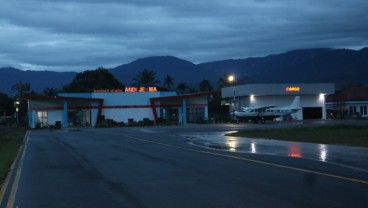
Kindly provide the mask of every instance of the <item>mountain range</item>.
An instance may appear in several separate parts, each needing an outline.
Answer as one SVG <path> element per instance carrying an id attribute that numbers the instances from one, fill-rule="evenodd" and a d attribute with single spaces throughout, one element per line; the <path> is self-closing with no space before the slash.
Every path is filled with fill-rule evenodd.
<path id="1" fill-rule="evenodd" d="M 341 83 L 351 82 L 358 83 L 362 85 L 368 85 L 368 47 L 358 50 L 319 48 L 317 49 L 306 49 L 290 51 L 285 53 L 271 55 L 263 57 L 224 60 L 195 64 L 189 61 L 170 56 L 156 56 L 139 59 L 127 64 L 121 65 L 108 70 L 120 81 L 123 82 L 126 86 L 130 86 L 133 79 L 139 71 L 146 69 L 152 70 L 156 72 L 156 79 L 163 81 L 163 78 L 167 75 L 173 76 L 175 85 L 181 82 L 186 82 L 189 86 L 199 86 L 199 82 L 204 79 L 209 80 L 216 88 L 219 83 L 219 78 L 223 77 L 225 73 L 234 73 L 239 83 L 316 83 L 320 82 Z M 71 82 L 77 72 L 30 71 L 25 71 L 10 67 L 0 68 L 0 92 L 11 95 L 11 86 L 20 81 L 30 83 L 33 91 L 42 92 L 46 87 L 59 88 Z"/>

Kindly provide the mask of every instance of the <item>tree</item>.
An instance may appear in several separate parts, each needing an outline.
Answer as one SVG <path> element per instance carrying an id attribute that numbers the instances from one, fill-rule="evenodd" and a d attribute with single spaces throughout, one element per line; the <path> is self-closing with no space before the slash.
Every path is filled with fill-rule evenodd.
<path id="1" fill-rule="evenodd" d="M 17 97 L 22 95 L 26 93 L 29 93 L 31 91 L 31 87 L 29 83 L 22 83 L 20 80 L 18 83 L 14 84 L 11 88 L 12 92 L 13 90 L 14 96 L 15 97 Z"/>
<path id="2" fill-rule="evenodd" d="M 209 81 L 205 79 L 201 81 L 200 86 L 200 91 L 203 92 L 212 91 L 213 89 L 213 88 Z"/>
<path id="3" fill-rule="evenodd" d="M 50 87 L 46 88 L 43 90 L 43 95 L 48 96 L 57 96 L 57 95 L 59 91 L 59 89 L 55 88 L 48 88 Z"/>
<path id="4" fill-rule="evenodd" d="M 180 94 L 184 94 L 184 92 L 188 89 L 188 85 L 187 87 L 186 83 L 182 82 L 183 83 L 179 83 L 177 86 L 177 90 L 179 90 Z"/>
<path id="5" fill-rule="evenodd" d="M 197 90 L 193 88 L 189 88 L 189 93 L 197 93 L 198 91 Z"/>
<path id="6" fill-rule="evenodd" d="M 15 108 L 14 107 L 14 103 L 13 99 L 12 99 L 7 95 L 3 93 L 0 93 L 0 116 L 7 116 L 14 115 Z"/>
<path id="7" fill-rule="evenodd" d="M 73 79 L 71 83 L 63 87 L 62 92 L 92 92 L 97 89 L 123 89 L 124 85 L 118 81 L 115 77 L 104 68 L 103 67 L 99 67 L 95 70 L 88 70 L 77 74 L 75 78 Z"/>
<path id="8" fill-rule="evenodd" d="M 174 84 L 174 78 L 169 75 L 166 75 L 164 79 L 164 87 L 168 88 L 166 89 L 171 89 L 171 88 Z"/>
<path id="9" fill-rule="evenodd" d="M 144 87 L 150 87 L 155 86 L 161 82 L 155 78 L 156 74 L 154 71 L 146 69 L 145 69 L 141 72 L 140 70 L 138 73 L 134 79 L 133 77 L 133 85 Z"/>

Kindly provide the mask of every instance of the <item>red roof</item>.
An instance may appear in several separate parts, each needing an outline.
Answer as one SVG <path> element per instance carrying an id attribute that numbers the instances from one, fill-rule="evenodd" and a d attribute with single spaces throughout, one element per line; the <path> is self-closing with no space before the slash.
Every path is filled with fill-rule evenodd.
<path id="1" fill-rule="evenodd" d="M 358 88 L 354 88 L 350 90 L 347 94 L 347 100 L 368 100 L 368 88 L 366 87 L 356 87 Z"/>
<path id="2" fill-rule="evenodd" d="M 368 101 L 368 87 L 355 87 L 345 92 L 328 96 L 327 102 L 337 102 L 354 101 Z"/>

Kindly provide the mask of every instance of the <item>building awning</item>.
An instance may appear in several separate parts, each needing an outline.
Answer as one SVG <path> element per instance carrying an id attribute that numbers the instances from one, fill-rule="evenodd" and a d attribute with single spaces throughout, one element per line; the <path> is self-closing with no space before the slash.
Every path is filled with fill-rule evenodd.
<path id="1" fill-rule="evenodd" d="M 85 102 L 97 102 L 98 104 L 97 122 L 100 120 L 102 112 L 102 110 L 104 99 L 100 98 L 92 98 L 74 97 L 55 96 L 39 96 L 27 95 L 23 95 L 18 98 L 18 99 L 23 100 L 43 101 L 54 101 L 58 102 L 71 101 L 76 102 L 80 101 Z"/>
<path id="2" fill-rule="evenodd" d="M 187 99 L 199 97 L 205 97 L 212 96 L 218 94 L 220 94 L 220 91 L 210 91 L 208 92 L 203 92 L 187 94 L 178 95 L 174 96 L 170 96 L 158 97 L 150 98 L 150 102 L 154 117 L 155 122 L 159 121 L 158 120 L 158 117 L 156 109 L 157 107 L 155 103 L 157 101 L 175 101 L 179 100 L 181 101 L 185 99 Z"/>

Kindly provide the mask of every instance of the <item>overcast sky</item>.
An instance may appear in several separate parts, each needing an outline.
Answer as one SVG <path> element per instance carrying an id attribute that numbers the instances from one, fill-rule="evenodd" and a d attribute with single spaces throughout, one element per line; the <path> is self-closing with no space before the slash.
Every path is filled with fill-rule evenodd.
<path id="1" fill-rule="evenodd" d="M 185 0 L 181 1 L 169 0 L 0 0 L 0 67 L 10 66 L 27 70 L 80 71 L 103 66 L 109 68 L 149 56 L 170 55 L 196 63 L 235 58 L 257 57 L 304 48 L 325 47 L 359 49 L 368 46 L 368 0 Z"/>

